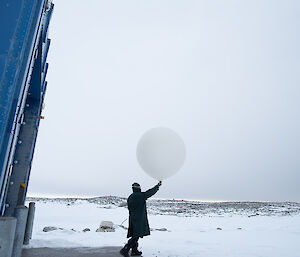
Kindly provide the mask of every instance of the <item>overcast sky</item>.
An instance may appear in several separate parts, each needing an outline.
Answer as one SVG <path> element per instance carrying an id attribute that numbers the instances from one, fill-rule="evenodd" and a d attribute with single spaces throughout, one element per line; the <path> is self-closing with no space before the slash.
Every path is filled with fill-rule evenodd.
<path id="1" fill-rule="evenodd" d="M 50 65 L 47 78 L 48 84 L 44 110 L 45 120 L 41 121 L 30 181 L 29 195 L 50 195 L 91 196 L 110 195 L 129 196 L 132 182 L 139 182 L 145 190 L 158 183 L 141 170 L 136 159 L 136 145 L 141 135 L 150 128 L 161 126 L 169 127 L 181 135 L 187 147 L 187 159 L 181 171 L 171 178 L 166 180 L 156 197 L 169 198 L 184 198 L 208 200 L 281 200 L 300 201 L 300 117 L 299 113 L 300 103 L 300 1 L 271 1 L 179 0 L 128 0 L 101 1 L 97 0 L 56 0 L 49 35 L 52 41 L 48 58 Z"/>

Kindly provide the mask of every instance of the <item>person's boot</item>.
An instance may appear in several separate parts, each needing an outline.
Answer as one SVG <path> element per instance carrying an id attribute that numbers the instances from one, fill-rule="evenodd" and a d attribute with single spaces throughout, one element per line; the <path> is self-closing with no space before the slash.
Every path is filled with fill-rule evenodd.
<path id="1" fill-rule="evenodd" d="M 120 254 L 124 256 L 125 257 L 129 257 L 129 251 L 130 249 L 127 243 L 120 251 Z"/>
<path id="2" fill-rule="evenodd" d="M 142 252 L 137 249 L 138 247 L 138 243 L 132 248 L 131 255 L 132 256 L 141 256 L 142 254 Z"/>

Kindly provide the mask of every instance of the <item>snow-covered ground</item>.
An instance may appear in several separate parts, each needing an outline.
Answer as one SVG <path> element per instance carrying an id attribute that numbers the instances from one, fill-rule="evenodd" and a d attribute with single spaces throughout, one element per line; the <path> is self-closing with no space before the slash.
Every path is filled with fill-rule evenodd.
<path id="1" fill-rule="evenodd" d="M 152 229 L 151 235 L 140 239 L 140 247 L 143 252 L 143 256 L 176 257 L 194 256 L 217 257 L 300 257 L 299 245 L 300 241 L 300 203 L 285 203 L 233 202 L 215 203 L 191 201 L 167 200 L 148 200 L 149 222 Z M 122 246 L 126 241 L 126 229 L 119 225 L 127 226 L 128 210 L 123 205 L 125 199 L 117 197 L 102 197 L 89 199 L 43 199 L 39 198 L 26 200 L 36 202 L 36 212 L 33 236 L 29 247 L 81 247 Z M 95 232 L 103 220 L 112 221 L 115 225 L 116 232 Z M 54 226 L 61 229 L 49 232 L 43 232 L 43 228 L 47 226 Z M 88 232 L 81 232 L 86 228 L 92 229 Z M 160 231 L 156 229 L 166 228 L 168 231 Z"/>

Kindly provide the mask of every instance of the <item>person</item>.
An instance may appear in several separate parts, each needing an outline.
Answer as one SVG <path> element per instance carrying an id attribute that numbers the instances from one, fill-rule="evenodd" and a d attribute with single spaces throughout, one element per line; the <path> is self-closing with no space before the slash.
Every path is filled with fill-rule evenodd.
<path id="1" fill-rule="evenodd" d="M 133 183 L 132 186 L 133 193 L 128 197 L 127 202 L 129 213 L 129 224 L 127 238 L 130 238 L 125 246 L 120 250 L 120 254 L 126 257 L 129 257 L 129 252 L 132 248 L 131 256 L 141 256 L 142 252 L 138 250 L 138 240 L 144 236 L 150 235 L 150 230 L 147 216 L 146 201 L 149 197 L 153 196 L 159 189 L 162 183 L 160 180 L 157 185 L 150 189 L 144 192 L 141 191 L 141 186 L 137 183 Z"/>

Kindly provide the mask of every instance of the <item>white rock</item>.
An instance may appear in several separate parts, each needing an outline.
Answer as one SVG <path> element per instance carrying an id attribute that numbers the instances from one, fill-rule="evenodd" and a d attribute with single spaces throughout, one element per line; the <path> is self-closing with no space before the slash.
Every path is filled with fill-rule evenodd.
<path id="1" fill-rule="evenodd" d="M 119 205 L 119 207 L 127 207 L 127 202 L 121 202 Z"/>
<path id="2" fill-rule="evenodd" d="M 115 232 L 115 230 L 113 222 L 109 221 L 102 221 L 99 228 L 95 231 L 98 232 Z"/>
<path id="3" fill-rule="evenodd" d="M 100 225 L 100 228 L 106 229 L 107 228 L 112 228 L 110 229 L 114 228 L 114 226 L 113 222 L 109 221 L 102 221 Z"/>
<path id="4" fill-rule="evenodd" d="M 110 228 L 102 229 L 104 228 L 99 228 L 95 231 L 98 232 L 115 232 L 115 229 L 114 228 Z"/>

